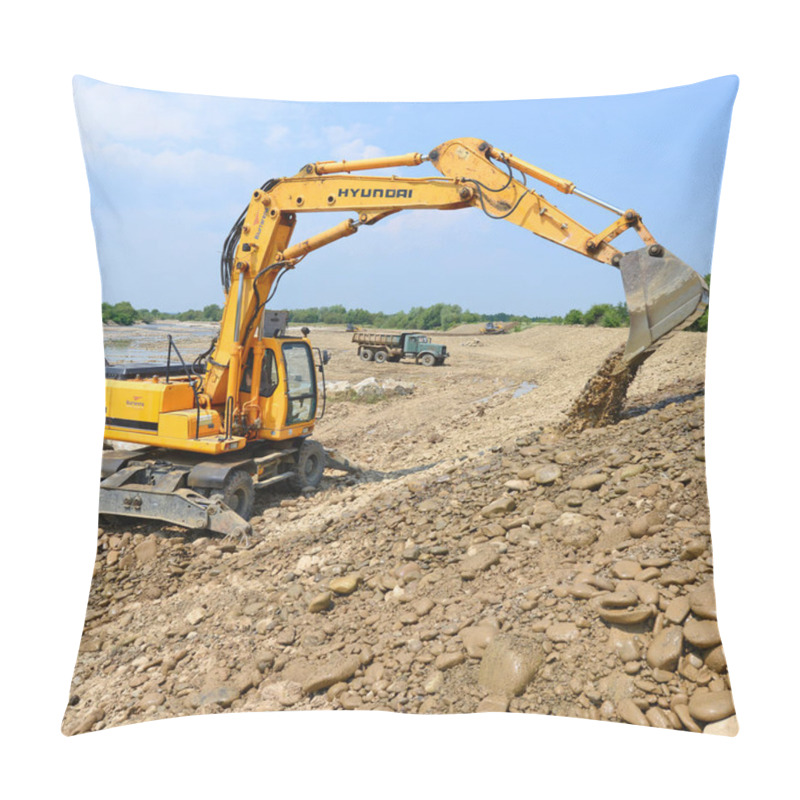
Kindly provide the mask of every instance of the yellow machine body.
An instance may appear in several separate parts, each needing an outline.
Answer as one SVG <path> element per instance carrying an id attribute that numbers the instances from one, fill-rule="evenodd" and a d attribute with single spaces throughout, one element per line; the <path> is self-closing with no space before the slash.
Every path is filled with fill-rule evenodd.
<path id="1" fill-rule="evenodd" d="M 252 440 L 284 441 L 309 436 L 313 430 L 317 407 L 317 390 L 311 349 L 306 339 L 292 338 L 257 339 L 243 360 L 238 396 L 241 411 L 235 424 L 226 430 L 224 422 L 224 407 L 213 407 L 187 378 L 107 379 L 106 384 L 106 439 L 209 454 L 216 454 L 239 450 Z"/>

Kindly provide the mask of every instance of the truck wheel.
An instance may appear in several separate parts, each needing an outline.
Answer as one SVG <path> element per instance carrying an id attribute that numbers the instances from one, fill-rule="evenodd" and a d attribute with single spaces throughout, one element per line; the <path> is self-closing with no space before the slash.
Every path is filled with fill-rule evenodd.
<path id="1" fill-rule="evenodd" d="M 374 359 L 375 363 L 383 364 L 387 361 L 388 355 L 385 351 L 380 350 L 375 352 Z"/>
<path id="2" fill-rule="evenodd" d="M 420 360 L 421 364 L 427 367 L 432 367 L 435 363 L 435 357 L 430 353 L 426 353 L 421 356 Z"/>
<path id="3" fill-rule="evenodd" d="M 375 355 L 373 351 L 369 349 L 362 349 L 360 353 L 360 357 L 362 361 L 368 362 L 373 360 L 374 355 Z"/>
<path id="4" fill-rule="evenodd" d="M 317 441 L 310 439 L 305 439 L 301 445 L 297 457 L 295 470 L 296 475 L 292 482 L 297 490 L 302 490 L 317 487 L 322 479 L 326 461 L 326 456 L 323 446 Z"/>
<path id="5" fill-rule="evenodd" d="M 215 492 L 212 496 L 216 495 L 221 497 L 222 501 L 232 510 L 244 519 L 249 520 L 253 512 L 255 497 L 254 485 L 250 475 L 246 470 L 238 469 L 229 473 L 224 482 L 222 492 Z"/>

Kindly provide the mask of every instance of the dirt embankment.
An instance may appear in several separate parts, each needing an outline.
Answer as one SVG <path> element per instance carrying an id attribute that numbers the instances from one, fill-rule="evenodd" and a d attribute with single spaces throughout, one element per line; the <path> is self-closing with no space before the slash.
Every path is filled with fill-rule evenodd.
<path id="1" fill-rule="evenodd" d="M 301 498 L 280 490 L 261 497 L 253 522 L 256 535 L 247 547 L 156 524 L 135 526 L 118 520 L 100 531 L 86 624 L 63 730 L 71 733 L 168 716 L 234 711 L 324 708 L 385 709 L 416 714 L 500 710 L 566 715 L 717 733 L 735 732 L 734 708 L 716 618 L 703 448 L 703 334 L 678 334 L 646 362 L 632 383 L 621 423 L 583 432 L 561 430 L 571 404 L 607 356 L 625 340 L 625 331 L 541 326 L 519 334 L 448 341 L 451 357 L 446 367 L 360 363 L 346 333 L 320 331 L 316 343 L 332 352 L 327 378 L 355 382 L 371 376 L 414 382 L 414 393 L 369 403 L 332 399 L 316 436 L 365 468 L 360 478 L 329 474 L 317 492 Z"/>

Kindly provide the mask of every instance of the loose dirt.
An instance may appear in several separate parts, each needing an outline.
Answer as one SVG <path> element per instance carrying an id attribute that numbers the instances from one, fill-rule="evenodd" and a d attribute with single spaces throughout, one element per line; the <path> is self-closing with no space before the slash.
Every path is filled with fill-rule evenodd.
<path id="1" fill-rule="evenodd" d="M 316 492 L 300 497 L 280 488 L 259 496 L 250 544 L 223 540 L 168 526 L 115 519 L 99 529 L 97 559 L 64 729 L 68 734 L 186 714 L 289 709 L 379 709 L 410 713 L 449 713 L 494 710 L 574 716 L 709 733 L 735 734 L 736 721 L 713 597 L 713 567 L 703 452 L 704 334 L 676 333 L 632 378 L 618 424 L 580 430 L 564 424 L 587 381 L 625 341 L 627 331 L 544 325 L 503 336 L 435 335 L 452 353 L 444 367 L 363 363 L 345 331 L 312 329 L 313 343 L 331 353 L 326 379 L 355 383 L 370 378 L 414 383 L 413 393 L 369 400 L 331 399 L 314 436 L 364 468 L 358 476 L 329 472 Z M 194 329 L 178 342 L 187 361 L 205 348 L 214 331 Z M 137 355 L 165 351 L 152 330 L 135 331 Z M 132 332 L 109 329 L 109 341 Z"/>

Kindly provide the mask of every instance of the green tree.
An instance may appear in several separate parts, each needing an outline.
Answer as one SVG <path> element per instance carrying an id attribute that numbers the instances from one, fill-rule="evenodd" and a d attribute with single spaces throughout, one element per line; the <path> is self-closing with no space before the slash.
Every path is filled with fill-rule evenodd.
<path id="1" fill-rule="evenodd" d="M 113 305 L 110 311 L 110 319 L 120 325 L 132 325 L 138 318 L 137 312 L 129 302 L 125 301 Z"/>
<path id="2" fill-rule="evenodd" d="M 564 318 L 564 324 L 573 325 L 580 325 L 584 324 L 584 317 L 582 312 L 576 309 L 573 309 L 568 312 Z"/>

